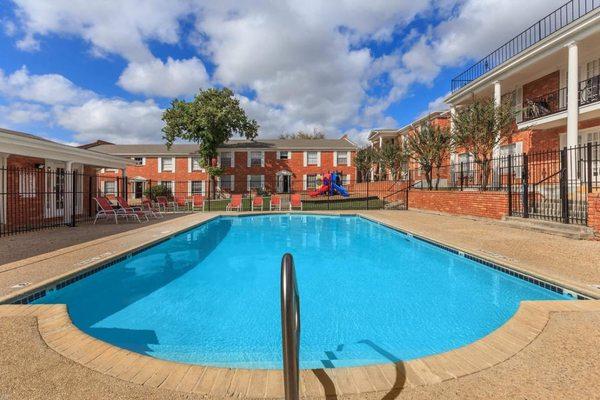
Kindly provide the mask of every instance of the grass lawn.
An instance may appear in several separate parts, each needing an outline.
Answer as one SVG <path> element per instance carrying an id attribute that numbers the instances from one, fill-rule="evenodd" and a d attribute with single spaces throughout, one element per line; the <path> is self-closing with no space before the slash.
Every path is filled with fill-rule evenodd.
<path id="1" fill-rule="evenodd" d="M 360 200 L 339 200 L 328 202 L 324 201 L 320 202 L 303 202 L 303 211 L 339 210 L 360 210 L 371 209 L 382 209 L 386 202 L 380 199 Z M 221 199 L 219 200 L 210 200 L 210 209 L 208 205 L 205 208 L 206 211 L 225 211 L 230 201 L 229 199 Z M 251 211 L 251 200 L 245 197 L 242 201 L 242 207 L 243 211 Z M 268 210 L 270 198 L 269 196 L 264 196 L 264 202 L 265 210 Z"/>

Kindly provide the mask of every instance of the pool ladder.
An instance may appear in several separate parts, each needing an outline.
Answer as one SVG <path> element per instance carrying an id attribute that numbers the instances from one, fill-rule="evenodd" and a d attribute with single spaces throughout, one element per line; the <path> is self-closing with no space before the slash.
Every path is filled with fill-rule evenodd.
<path id="1" fill-rule="evenodd" d="M 282 333 L 283 363 L 284 384 L 285 396 L 286 400 L 299 400 L 299 356 L 300 334 L 300 304 L 297 286 L 294 262 L 291 254 L 287 253 L 282 257 L 281 268 L 281 311 Z"/>

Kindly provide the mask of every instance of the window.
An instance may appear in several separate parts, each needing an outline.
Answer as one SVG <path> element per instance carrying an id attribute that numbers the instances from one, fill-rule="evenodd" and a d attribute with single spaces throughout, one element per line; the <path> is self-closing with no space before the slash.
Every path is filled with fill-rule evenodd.
<path id="1" fill-rule="evenodd" d="M 174 170 L 174 159 L 170 157 L 166 157 L 168 158 L 161 158 L 161 168 L 160 172 L 173 172 Z"/>
<path id="2" fill-rule="evenodd" d="M 319 165 L 319 152 L 315 151 L 311 151 L 307 152 L 307 165 Z"/>
<path id="3" fill-rule="evenodd" d="M 260 151 L 251 151 L 250 154 L 250 166 L 262 166 L 262 161 L 263 153 Z"/>
<path id="4" fill-rule="evenodd" d="M 159 181 L 159 184 L 165 186 L 172 194 L 173 192 L 173 182 L 171 181 Z"/>
<path id="5" fill-rule="evenodd" d="M 221 167 L 233 167 L 233 160 L 232 153 L 230 152 L 222 152 L 224 153 L 220 153 L 220 163 Z"/>
<path id="6" fill-rule="evenodd" d="M 202 169 L 199 157 L 192 157 L 191 160 L 191 170 L 194 171 L 201 171 Z"/>
<path id="7" fill-rule="evenodd" d="M 307 189 L 315 189 L 317 185 L 317 175 L 315 174 L 311 175 L 307 175 L 306 178 L 307 179 L 306 184 Z"/>
<path id="8" fill-rule="evenodd" d="M 30 198 L 36 197 L 36 173 L 31 171 L 19 171 L 19 194 L 21 197 Z"/>
<path id="9" fill-rule="evenodd" d="M 145 161 L 144 157 L 133 157 L 132 159 L 135 163 L 136 166 L 140 166 L 145 165 Z"/>
<path id="10" fill-rule="evenodd" d="M 202 181 L 191 181 L 190 184 L 190 193 L 191 195 L 198 194 L 204 194 L 204 182 Z"/>
<path id="11" fill-rule="evenodd" d="M 219 178 L 220 182 L 220 186 L 221 190 L 227 190 L 232 191 L 234 188 L 234 184 L 233 175 L 221 175 Z"/>
<path id="12" fill-rule="evenodd" d="M 342 174 L 340 175 L 341 179 L 341 185 L 347 187 L 350 183 L 351 175 L 349 174 Z"/>
<path id="13" fill-rule="evenodd" d="M 105 181 L 104 184 L 104 194 L 107 195 L 116 195 L 117 191 L 116 190 L 116 182 L 114 181 Z"/>
<path id="14" fill-rule="evenodd" d="M 336 161 L 338 166 L 347 166 L 348 164 L 348 152 L 337 152 L 337 161 Z"/>
<path id="15" fill-rule="evenodd" d="M 264 180 L 263 175 L 249 175 L 248 178 L 248 190 L 257 189 L 262 189 Z"/>
<path id="16" fill-rule="evenodd" d="M 279 151 L 279 159 L 283 160 L 287 160 L 290 159 L 290 152 L 288 151 Z"/>

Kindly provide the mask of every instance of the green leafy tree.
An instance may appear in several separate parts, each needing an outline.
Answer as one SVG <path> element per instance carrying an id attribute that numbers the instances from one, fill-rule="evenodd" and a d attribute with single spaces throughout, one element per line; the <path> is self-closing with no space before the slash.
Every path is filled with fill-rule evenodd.
<path id="1" fill-rule="evenodd" d="M 436 169 L 436 176 L 435 189 L 438 189 L 440 178 L 440 167 L 447 158 L 450 153 L 452 146 L 452 138 L 448 128 L 433 123 L 428 119 L 418 127 L 414 127 L 412 132 L 407 136 L 406 145 L 406 149 L 412 159 L 419 164 L 424 174 L 428 189 L 431 190 L 434 188 L 433 181 L 433 170 Z"/>
<path id="2" fill-rule="evenodd" d="M 236 135 L 252 140 L 257 136 L 259 125 L 254 119 L 249 119 L 232 91 L 227 88 L 211 88 L 204 90 L 200 90 L 191 102 L 177 99 L 173 100 L 170 107 L 163 114 L 162 120 L 166 123 L 161 132 L 168 148 L 178 139 L 198 143 L 200 162 L 210 176 L 215 188 L 215 177 L 222 174 L 223 170 L 215 165 L 218 148 Z"/>
<path id="3" fill-rule="evenodd" d="M 159 184 L 148 188 L 144 191 L 144 195 L 148 198 L 149 198 L 153 201 L 156 201 L 156 198 L 160 196 L 164 196 L 170 199 L 173 197 L 171 189 L 164 185 Z"/>
<path id="4" fill-rule="evenodd" d="M 399 179 L 408 159 L 408 155 L 404 148 L 397 144 L 389 143 L 385 143 L 382 148 L 378 152 L 378 157 L 380 165 L 380 172 L 390 171 L 390 178 L 393 180 Z"/>
<path id="5" fill-rule="evenodd" d="M 452 133 L 454 145 L 470 152 L 473 156 L 474 162 L 478 164 L 481 176 L 481 190 L 487 190 L 491 169 L 491 162 L 494 150 L 503 140 L 511 136 L 515 128 L 515 118 L 516 112 L 512 104 L 512 99 L 508 98 L 497 105 L 492 97 L 483 99 L 476 99 L 470 104 L 457 110 L 453 118 L 454 129 Z"/>
<path id="6" fill-rule="evenodd" d="M 379 158 L 377 152 L 372 146 L 367 146 L 359 149 L 356 153 L 354 160 L 355 166 L 360 177 L 362 181 L 366 181 L 370 178 L 368 176 L 373 164 L 377 163 Z"/>

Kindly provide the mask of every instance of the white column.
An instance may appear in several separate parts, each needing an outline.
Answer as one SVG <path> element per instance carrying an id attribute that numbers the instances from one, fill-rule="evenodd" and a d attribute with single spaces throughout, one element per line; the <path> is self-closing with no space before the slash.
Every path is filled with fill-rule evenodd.
<path id="1" fill-rule="evenodd" d="M 501 100 L 502 92 L 501 83 L 500 81 L 496 81 L 493 83 L 494 87 L 494 103 L 497 108 L 501 105 L 502 99 Z M 493 151 L 493 156 L 495 157 L 499 155 L 499 149 L 500 145 L 501 144 L 497 143 Z M 498 132 L 498 137 L 500 134 L 500 132 Z"/>
<path id="2" fill-rule="evenodd" d="M 8 155 L 0 153 L 0 224 L 6 223 L 6 214 L 7 192 L 7 159 Z"/>
<path id="3" fill-rule="evenodd" d="M 450 104 L 450 117 L 451 115 L 450 122 L 450 129 L 451 133 L 453 133 L 455 125 L 454 123 L 454 119 L 456 115 L 456 107 L 452 104 Z"/>
<path id="4" fill-rule="evenodd" d="M 568 49 L 568 73 L 567 96 L 567 147 L 574 147 L 578 145 L 578 125 L 579 103 L 579 99 L 578 56 L 578 47 L 576 42 L 572 42 L 567 45 Z"/>

